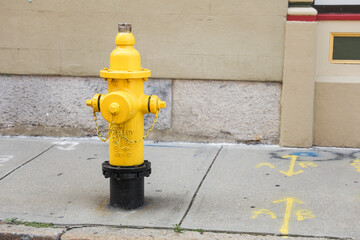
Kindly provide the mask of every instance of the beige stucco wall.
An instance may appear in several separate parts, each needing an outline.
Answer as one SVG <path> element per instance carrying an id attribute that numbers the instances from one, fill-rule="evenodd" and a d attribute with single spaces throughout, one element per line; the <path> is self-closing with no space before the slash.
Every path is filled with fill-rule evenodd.
<path id="1" fill-rule="evenodd" d="M 315 105 L 314 128 L 314 145 L 326 146 L 353 147 L 360 147 L 360 64 L 339 64 L 329 63 L 329 48 L 330 32 L 337 32 L 343 33 L 350 32 L 360 32 L 360 21 L 322 21 L 318 23 L 316 75 Z"/>
<path id="2" fill-rule="evenodd" d="M 335 64 L 329 62 L 330 33 L 335 32 L 345 33 L 352 32 L 360 32 L 360 21 L 322 21 L 314 23 L 298 22 L 287 22 L 286 29 L 283 86 L 281 104 L 280 146 L 310 147 L 314 145 L 323 146 L 360 147 L 360 93 L 360 69 L 359 64 Z"/>
<path id="3" fill-rule="evenodd" d="M 327 146 L 350 147 L 360 147 L 360 83 L 335 83 L 317 82 L 316 85 L 315 110 L 314 127 L 314 145 Z"/>
<path id="4" fill-rule="evenodd" d="M 339 76 L 338 81 L 343 82 L 344 80 L 348 81 L 354 76 L 360 76 L 360 68 L 359 64 L 338 64 L 330 63 L 329 60 L 330 33 L 352 33 L 350 32 L 360 33 L 360 21 L 321 21 L 318 23 L 317 42 L 317 54 L 316 69 L 317 81 L 334 81 L 333 77 Z M 360 78 L 358 82 L 360 83 Z"/>
<path id="5" fill-rule="evenodd" d="M 285 46 L 284 69 L 284 73 L 281 103 L 281 115 L 280 146 L 305 147 L 311 147 L 313 138 L 313 116 L 314 94 L 315 69 L 316 53 L 316 40 L 317 22 L 293 22 L 287 22 L 286 27 Z"/>
<path id="6" fill-rule="evenodd" d="M 136 46 L 142 55 L 143 67 L 151 68 L 153 77 L 159 78 L 194 79 L 214 79 L 274 81 L 281 81 L 282 77 L 283 53 L 285 22 L 288 0 L 248 0 L 244 1 L 200 0 L 196 1 L 188 0 L 177 1 L 157 0 L 106 0 L 101 1 L 93 0 L 35 0 L 30 3 L 25 0 L 0 0 L 0 73 L 21 74 L 44 74 L 86 76 L 98 76 L 100 69 L 108 66 L 109 52 L 113 49 L 118 22 L 131 22 L 137 42 Z"/>

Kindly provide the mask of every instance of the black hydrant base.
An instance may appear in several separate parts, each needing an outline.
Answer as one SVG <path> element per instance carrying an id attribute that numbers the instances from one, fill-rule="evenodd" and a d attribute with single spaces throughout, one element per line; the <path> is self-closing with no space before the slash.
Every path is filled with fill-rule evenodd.
<path id="1" fill-rule="evenodd" d="M 136 209 L 144 204 L 144 177 L 136 179 L 130 179 L 118 180 L 114 178 L 110 178 L 110 206 L 115 207 L 122 208 L 127 210 Z"/>
<path id="2" fill-rule="evenodd" d="M 108 161 L 104 162 L 102 165 L 103 174 L 106 178 L 110 178 L 110 206 L 115 207 L 123 208 L 128 210 L 138 208 L 144 204 L 144 177 L 148 177 L 151 173 L 151 163 L 145 159 L 144 164 L 137 166 L 126 167 L 118 166 L 114 166 L 110 165 Z"/>

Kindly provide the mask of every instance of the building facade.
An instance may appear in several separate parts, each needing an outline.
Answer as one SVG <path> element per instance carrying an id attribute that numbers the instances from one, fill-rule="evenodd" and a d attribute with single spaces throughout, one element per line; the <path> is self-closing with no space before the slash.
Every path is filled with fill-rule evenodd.
<path id="1" fill-rule="evenodd" d="M 226 1 L 214 0 L 184 1 L 146 0 L 132 1 L 58 1 L 52 0 L 14 1 L 0 0 L 1 21 L 0 30 L 0 135 L 93 136 L 95 131 L 91 110 L 84 103 L 95 92 L 106 93 L 107 83 L 98 77 L 100 69 L 108 67 L 110 51 L 115 47 L 114 41 L 118 22 L 131 22 L 136 40 L 135 46 L 141 54 L 143 67 L 152 70 L 152 76 L 145 85 L 145 92 L 156 94 L 169 103 L 166 109 L 160 113 L 158 124 L 149 139 L 163 141 L 220 142 L 277 144 L 296 147 L 331 146 L 360 147 L 360 68 L 356 53 L 342 56 L 349 44 L 357 43 L 360 31 L 359 16 L 354 10 L 358 4 L 351 2 L 334 11 L 328 3 L 305 0 L 266 0 Z M 145 128 L 150 126 L 152 119 L 148 115 Z M 106 122 L 102 121 L 102 130 L 106 131 Z"/>

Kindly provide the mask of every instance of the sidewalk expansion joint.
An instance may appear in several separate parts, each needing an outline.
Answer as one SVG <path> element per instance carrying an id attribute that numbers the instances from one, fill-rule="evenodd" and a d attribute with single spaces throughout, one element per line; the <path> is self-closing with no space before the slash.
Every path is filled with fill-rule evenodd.
<path id="1" fill-rule="evenodd" d="M 35 159 L 51 149 L 59 143 L 57 143 L 53 145 L 43 151 L 34 157 L 22 164 L 12 170 L 6 174 L 2 177 L 1 176 L 0 181 L 2 180 L 17 170 L 21 168 Z M 60 142 L 63 141 L 62 139 Z"/>
<path id="2" fill-rule="evenodd" d="M 203 183 L 211 169 L 217 158 L 219 154 L 223 148 L 223 146 L 221 146 L 214 158 L 209 167 L 207 171 L 203 177 L 193 196 L 191 201 L 184 215 L 180 221 L 178 226 L 180 227 L 181 226 L 183 222 L 190 210 L 200 189 Z"/>

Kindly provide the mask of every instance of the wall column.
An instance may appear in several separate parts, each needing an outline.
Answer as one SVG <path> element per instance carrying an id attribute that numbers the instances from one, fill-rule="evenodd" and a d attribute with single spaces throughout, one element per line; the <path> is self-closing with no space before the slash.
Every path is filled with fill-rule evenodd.
<path id="1" fill-rule="evenodd" d="M 314 0 L 289 0 L 289 6 L 286 26 L 284 58 L 283 81 L 281 103 L 280 146 L 297 147 L 311 147 L 313 143 L 314 97 L 315 70 L 316 58 L 316 47 L 317 25 L 316 19 L 317 11 L 311 5 Z"/>

